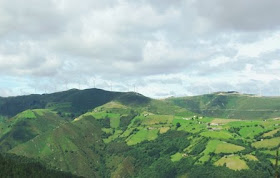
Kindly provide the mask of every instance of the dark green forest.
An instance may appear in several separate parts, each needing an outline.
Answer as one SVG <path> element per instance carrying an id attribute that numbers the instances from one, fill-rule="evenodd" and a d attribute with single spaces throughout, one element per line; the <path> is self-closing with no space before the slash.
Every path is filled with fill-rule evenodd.
<path id="1" fill-rule="evenodd" d="M 11 154 L 0 154 L 0 177 L 10 177 L 27 178 L 36 177 L 47 178 L 51 177 L 56 178 L 77 178 L 80 176 L 76 176 L 70 173 L 67 173 L 47 168 L 42 164 L 39 162 L 35 160 L 24 157 Z"/>

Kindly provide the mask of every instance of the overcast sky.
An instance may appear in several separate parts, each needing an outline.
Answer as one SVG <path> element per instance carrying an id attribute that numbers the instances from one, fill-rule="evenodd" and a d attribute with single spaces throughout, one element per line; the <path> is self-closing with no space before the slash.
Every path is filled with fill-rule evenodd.
<path id="1" fill-rule="evenodd" d="M 101 0 L 0 0 L 0 96 L 8 96 L 33 93 L 46 93 L 74 88 L 80 89 L 98 87 L 106 90 L 125 91 L 136 91 L 150 97 L 159 98 L 171 96 L 197 95 L 210 92 L 234 90 L 246 93 L 252 93 L 266 95 L 280 95 L 280 0 L 213 0 L 209 1 L 197 0 Z"/>

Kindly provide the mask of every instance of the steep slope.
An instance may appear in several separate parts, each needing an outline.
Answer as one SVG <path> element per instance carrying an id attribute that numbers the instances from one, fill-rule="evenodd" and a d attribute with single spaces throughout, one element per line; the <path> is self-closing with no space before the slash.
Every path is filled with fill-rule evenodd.
<path id="1" fill-rule="evenodd" d="M 214 94 L 205 95 L 199 96 L 188 97 L 176 98 L 172 98 L 166 99 L 169 101 L 181 107 L 183 107 L 191 111 L 207 116 L 225 118 L 248 119 L 263 119 L 280 117 L 280 97 L 260 97 L 252 95 L 244 95 L 236 93 L 216 93 Z"/>
<path id="2" fill-rule="evenodd" d="M 199 177 L 221 177 L 225 175 L 229 177 L 269 177 L 274 168 L 271 163 L 275 159 L 275 155 L 266 156 L 276 151 L 279 138 L 279 120 L 255 121 L 229 120 L 195 116 L 187 110 L 175 105 L 168 101 L 151 100 L 145 104 L 140 103 L 127 105 L 117 99 L 90 111 L 49 131 L 45 132 L 30 140 L 13 148 L 8 152 L 28 157 L 39 159 L 44 163 L 63 171 L 68 171 L 76 175 L 87 177 L 174 177 L 178 176 Z M 263 145 L 258 141 L 262 139 L 267 144 Z M 261 147 L 261 151 L 255 151 L 257 147 Z M 204 175 L 203 169 L 207 170 Z"/>
<path id="3" fill-rule="evenodd" d="M 31 177 L 50 178 L 48 177 L 57 178 L 73 178 L 77 177 L 78 178 L 79 177 L 71 174 L 72 173 L 67 173 L 47 168 L 43 165 L 37 161 L 23 157 L 18 156 L 10 154 L 3 154 L 3 156 L 0 152 L 0 177 L 20 177 L 22 178 L 26 177 Z"/>
<path id="4" fill-rule="evenodd" d="M 60 170 L 65 171 L 69 171 L 75 174 L 87 177 L 102 177 L 102 165 L 103 161 L 102 160 L 102 151 L 104 148 L 104 144 L 101 137 L 102 132 L 101 127 L 97 121 L 88 115 L 81 120 L 76 122 L 66 123 L 57 127 L 50 132 L 44 133 L 29 141 L 14 148 L 8 152 L 32 158 L 39 158 L 45 163 Z"/>
<path id="5" fill-rule="evenodd" d="M 34 110 L 27 110 L 19 114 L 12 118 L 4 120 L 0 129 L 0 151 L 6 151 L 35 137 L 43 133 L 53 129 L 61 124 L 65 122 L 62 118 L 55 113 L 49 110 L 43 109 L 36 109 Z"/>
<path id="6" fill-rule="evenodd" d="M 155 101 L 138 94 L 132 93 L 128 93 L 123 96 L 116 98 L 116 100 L 96 108 L 82 115 L 71 122 L 66 122 L 55 128 L 43 133 L 32 139 L 11 149 L 9 152 L 32 158 L 38 158 L 50 165 L 64 171 L 69 171 L 75 174 L 87 177 L 103 177 L 111 172 L 106 166 L 106 144 L 119 139 L 127 139 L 123 144 L 133 144 L 147 140 L 150 140 L 148 128 L 152 125 L 141 120 L 150 118 L 153 123 L 161 123 L 166 126 L 166 131 L 172 127 L 171 119 L 176 116 L 170 115 L 177 113 L 180 115 L 189 116 L 193 114 L 179 107 L 163 101 Z M 130 136 L 133 136 L 136 128 L 140 129 L 147 130 L 148 135 L 135 142 L 135 138 L 130 139 Z M 161 129 L 160 127 L 151 132 L 155 140 Z M 128 105 L 123 104 L 128 102 Z"/>
<path id="7" fill-rule="evenodd" d="M 186 107 L 186 98 L 179 98 L 164 100 L 154 100 L 136 93 L 120 93 L 101 106 L 95 105 L 85 113 L 72 120 L 64 119 L 58 116 L 65 114 L 72 105 L 65 103 L 66 99 L 62 98 L 56 103 L 48 103 L 47 109 L 27 110 L 10 119 L 2 118 L 5 128 L 1 138 L 8 143 L 15 143 L 8 152 L 11 153 L 41 160 L 43 163 L 62 171 L 70 172 L 76 175 L 87 177 L 174 177 L 178 176 L 197 177 L 251 177 L 271 177 L 274 170 L 274 163 L 276 159 L 275 153 L 278 148 L 279 140 L 279 130 L 280 120 L 274 119 L 248 121 L 237 119 L 220 119 L 208 117 L 203 117 L 199 114 L 195 114 L 182 106 Z M 245 101 L 245 105 L 249 103 L 245 96 L 222 94 L 213 94 L 213 96 L 201 96 L 193 100 L 195 104 L 190 105 L 193 110 L 208 107 L 213 110 L 223 111 L 215 114 L 224 114 L 223 108 L 237 108 L 237 104 Z M 60 122 L 46 129 L 40 125 L 47 113 L 51 114 L 48 118 L 56 117 Z M 12 136 L 19 130 L 24 130 L 20 135 L 20 143 Z M 277 103 L 266 102 L 271 104 L 271 108 L 277 107 Z M 29 123 L 16 125 L 24 121 Z M 261 104 L 253 107 L 262 108 Z M 6 121 L 13 123 L 8 125 Z M 237 111 L 232 109 L 227 111 Z M 82 99 L 83 102 L 88 99 Z"/>

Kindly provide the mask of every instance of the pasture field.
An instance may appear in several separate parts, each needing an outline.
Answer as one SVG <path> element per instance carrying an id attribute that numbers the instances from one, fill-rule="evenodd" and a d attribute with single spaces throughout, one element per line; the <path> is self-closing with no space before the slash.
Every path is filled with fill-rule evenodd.
<path id="1" fill-rule="evenodd" d="M 174 162 L 179 161 L 183 158 L 182 153 L 175 153 L 175 154 L 171 156 L 171 161 Z"/>
<path id="2" fill-rule="evenodd" d="M 262 140 L 262 141 L 255 142 L 251 145 L 254 146 L 256 148 L 274 148 L 280 145 L 280 137 L 274 137 L 276 138 L 266 139 Z"/>
<path id="3" fill-rule="evenodd" d="M 224 142 L 225 141 L 215 140 L 210 140 L 207 145 L 205 149 L 202 153 L 202 157 L 198 160 L 201 161 L 203 163 L 207 161 L 209 161 L 210 157 L 211 157 L 210 154 L 215 153 L 215 154 L 224 153 L 228 154 L 235 153 L 241 151 L 245 149 L 244 147 L 228 143 Z"/>
<path id="4" fill-rule="evenodd" d="M 139 131 L 138 132 L 127 139 L 127 144 L 130 145 L 134 145 L 139 143 L 145 140 L 151 141 L 152 140 L 156 139 L 158 135 L 158 130 L 154 129 L 156 130 L 150 130 L 142 129 Z"/>
<path id="5" fill-rule="evenodd" d="M 253 125 L 255 126 L 249 126 L 241 128 L 241 130 L 239 132 L 243 138 L 252 138 L 250 139 L 254 138 L 254 136 L 258 135 L 263 132 L 265 131 L 265 129 L 257 125 Z"/>
<path id="6" fill-rule="evenodd" d="M 215 161 L 215 165 L 219 166 L 223 166 L 224 165 L 229 168 L 235 170 L 249 169 L 249 168 L 245 161 L 241 159 L 240 158 L 239 156 L 235 156 L 231 155 L 232 156 L 226 156 L 222 158 L 216 162 Z"/>
<path id="7" fill-rule="evenodd" d="M 161 124 L 159 125 L 171 124 L 174 119 L 174 116 L 170 115 L 150 115 L 152 116 L 148 116 L 143 120 L 142 125 L 150 126 L 154 125 L 158 125 Z"/>
<path id="8" fill-rule="evenodd" d="M 218 144 L 216 148 L 215 153 L 235 153 L 241 151 L 245 149 L 244 147 L 228 143 L 223 142 L 223 143 Z"/>
<path id="9" fill-rule="evenodd" d="M 271 119 L 265 120 L 248 120 L 215 118 L 194 116 L 179 116 L 169 115 L 170 111 L 165 111 L 166 114 L 162 114 L 164 111 L 162 107 L 161 114 L 153 112 L 153 108 L 148 111 L 139 109 L 131 113 L 139 113 L 132 116 L 125 130 L 120 129 L 123 122 L 121 116 L 130 116 L 131 108 L 112 102 L 87 113 L 83 116 L 89 115 L 100 121 L 109 118 L 110 122 L 110 128 L 102 128 L 102 130 L 107 136 L 103 140 L 107 145 L 117 139 L 125 139 L 126 145 L 131 146 L 137 145 L 145 141 L 149 141 L 156 140 L 161 135 L 173 131 L 185 132 L 190 134 L 190 137 L 185 139 L 190 141 L 190 145 L 183 150 L 173 153 L 170 157 L 171 162 L 177 162 L 187 157 L 191 157 L 197 159 L 196 164 L 200 165 L 209 162 L 217 166 L 221 166 L 226 165 L 229 169 L 236 170 L 248 169 L 247 161 L 260 161 L 253 148 L 263 148 L 262 152 L 270 155 L 274 153 L 277 146 L 280 142 L 279 137 L 266 139 L 266 137 L 273 137 L 280 129 L 277 125 L 280 121 Z M 159 107 L 156 102 L 154 107 Z M 253 150 L 248 152 L 244 150 Z"/>
<path id="10" fill-rule="evenodd" d="M 207 145 L 203 152 L 202 153 L 202 157 L 198 160 L 202 163 L 203 163 L 209 160 L 210 158 L 210 153 L 215 152 L 217 146 L 222 143 L 221 141 L 217 140 L 210 140 L 207 144 Z"/>
<path id="11" fill-rule="evenodd" d="M 195 164 L 202 165 L 208 162 L 216 166 L 225 166 L 233 170 L 249 169 L 248 162 L 253 161 L 260 162 L 258 154 L 252 150 L 261 148 L 263 154 L 273 155 L 278 144 L 280 144 L 280 137 L 268 138 L 265 137 L 273 137 L 280 129 L 277 125 L 280 121 L 271 119 L 263 120 L 249 120 L 214 118 L 209 117 L 189 116 L 170 115 L 171 110 L 164 111 L 164 107 L 159 106 L 157 102 L 153 104 L 153 107 L 160 107 L 160 112 L 153 112 L 155 108 L 150 109 L 146 111 L 140 108 L 132 112 L 130 107 L 124 106 L 118 103 L 112 102 L 85 114 L 81 117 L 90 116 L 101 121 L 109 117 L 110 123 L 109 128 L 102 128 L 102 132 L 107 136 L 102 140 L 107 144 L 119 139 L 124 139 L 126 144 L 130 146 L 138 145 L 145 141 L 151 141 L 156 140 L 159 136 L 167 133 L 171 131 L 185 132 L 191 135 L 185 140 L 190 142 L 189 146 L 178 152 L 174 152 L 170 157 L 171 162 L 177 162 L 189 157 L 197 160 Z M 132 116 L 130 120 L 126 125 L 126 130 L 120 129 L 124 122 L 122 118 Z"/>
<path id="12" fill-rule="evenodd" d="M 193 166 L 201 166 L 226 167 L 232 170 L 247 170 L 261 163 L 274 163 L 276 150 L 280 142 L 279 132 L 280 128 L 280 120 L 268 119 L 246 120 L 230 118 L 206 117 L 202 115 L 192 113 L 169 102 L 153 101 L 144 106 L 126 105 L 116 101 L 112 101 L 83 113 L 73 120 L 65 122 L 56 111 L 44 109 L 27 110 L 4 122 L 2 118 L 0 124 L 7 135 L 1 146 L 11 145 L 9 152 L 37 159 L 38 157 L 63 170 L 79 170 L 80 174 L 93 171 L 93 165 L 97 166 L 104 161 L 109 161 L 108 165 L 112 170 L 111 175 L 121 175 L 132 170 L 123 170 L 127 167 L 131 168 L 133 160 L 145 158 L 142 167 L 150 161 L 161 160 L 156 164 L 178 164 L 185 161 L 190 161 Z M 108 148 L 110 151 L 101 156 L 97 156 Z M 112 154 L 115 159 L 105 157 L 107 154 Z M 158 166 L 151 162 L 149 169 Z M 22 133 L 30 134 L 21 138 Z M 43 130 L 47 124 L 49 129 Z M 75 164 L 75 160 L 79 160 L 79 164 Z M 55 104 L 49 107 L 59 107 Z M 19 127 L 8 127 L 10 125 Z M 134 155 L 133 159 L 129 154 Z"/>
<path id="13" fill-rule="evenodd" d="M 280 131 L 280 127 L 279 129 L 276 129 L 269 132 L 263 134 L 263 137 L 271 137 L 279 131 Z"/>
<path id="14" fill-rule="evenodd" d="M 166 133 L 169 129 L 170 131 L 170 127 L 164 127 L 160 128 L 160 132 L 159 130 L 160 134 Z"/>
<path id="15" fill-rule="evenodd" d="M 207 132 L 202 132 L 201 134 L 202 136 L 211 138 L 216 139 L 224 139 L 224 140 L 233 138 L 233 135 L 230 133 L 226 131 L 205 131 Z"/>
<path id="16" fill-rule="evenodd" d="M 257 157 L 253 155 L 248 154 L 246 155 L 245 155 L 242 157 L 248 160 L 254 161 L 258 161 L 258 158 Z"/>
<path id="17" fill-rule="evenodd" d="M 228 119 L 216 118 L 212 120 L 211 123 L 214 124 L 221 124 L 221 125 L 233 122 L 242 121 L 238 119 Z"/>
<path id="18" fill-rule="evenodd" d="M 34 95 L 15 97 L 0 98 L 0 152 L 6 154 L 13 154 L 38 160 L 52 168 L 85 177 L 229 177 L 274 177 L 276 160 L 276 153 L 280 145 L 280 97 L 258 97 L 251 95 L 245 95 L 234 92 L 221 92 L 199 96 L 177 98 L 173 97 L 160 100 L 149 98 L 134 92 L 110 92 L 97 89 L 80 90 L 72 89 L 71 90 L 52 94 Z"/>
<path id="19" fill-rule="evenodd" d="M 29 119 L 33 119 L 37 117 L 36 116 L 34 112 L 35 111 L 29 110 L 27 110 L 15 116 L 15 120 L 29 118 Z"/>

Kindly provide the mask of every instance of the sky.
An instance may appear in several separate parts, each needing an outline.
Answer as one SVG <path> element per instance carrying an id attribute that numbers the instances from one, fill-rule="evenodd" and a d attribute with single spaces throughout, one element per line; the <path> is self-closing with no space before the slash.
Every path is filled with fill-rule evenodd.
<path id="1" fill-rule="evenodd" d="M 197 0 L 136 0 L 46 0 L 42 1 L 34 0 L 0 0 L 0 96 L 11 96 L 35 93 L 50 93 L 74 88 L 81 89 L 97 87 L 105 90 L 124 91 L 135 91 L 153 98 L 163 98 L 173 96 L 187 96 L 204 94 L 219 91 L 236 91 L 261 95 L 272 96 L 280 95 L 280 0 L 213 0 L 209 1 Z"/>

